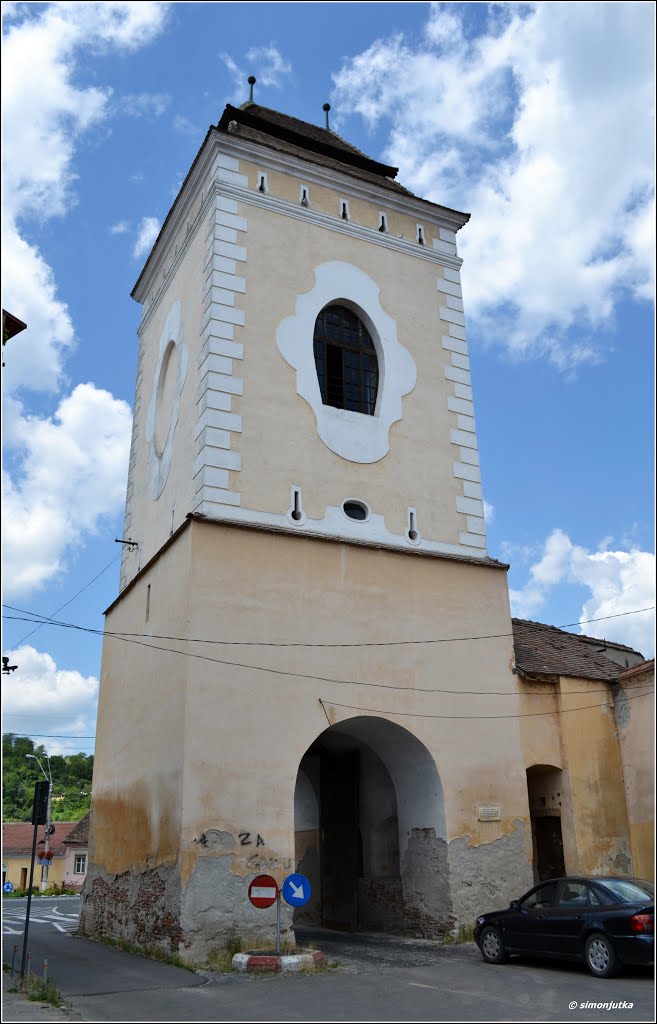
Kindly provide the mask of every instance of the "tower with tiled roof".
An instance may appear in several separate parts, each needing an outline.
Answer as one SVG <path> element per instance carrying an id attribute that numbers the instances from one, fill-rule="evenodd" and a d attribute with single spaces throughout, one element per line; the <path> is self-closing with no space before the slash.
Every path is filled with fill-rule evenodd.
<path id="1" fill-rule="evenodd" d="M 227 107 L 217 125 L 210 128 L 135 285 L 133 296 L 142 306 L 130 465 L 120 594 L 108 611 L 102 668 L 90 836 L 90 864 L 80 928 L 199 957 L 231 934 L 272 936 L 274 914 L 251 908 L 246 891 L 255 874 L 268 873 L 279 883 L 295 869 L 311 880 L 312 897 L 302 909 L 283 908 L 285 928 L 308 923 L 436 936 L 479 913 L 482 884 L 488 905 L 511 898 L 532 881 L 532 840 L 525 764 L 549 755 L 519 729 L 523 698 L 514 663 L 505 567 L 487 555 L 478 451 L 456 237 L 469 215 L 417 198 L 396 181 L 397 169 L 364 155 L 324 124 L 316 126 L 252 103 Z"/>

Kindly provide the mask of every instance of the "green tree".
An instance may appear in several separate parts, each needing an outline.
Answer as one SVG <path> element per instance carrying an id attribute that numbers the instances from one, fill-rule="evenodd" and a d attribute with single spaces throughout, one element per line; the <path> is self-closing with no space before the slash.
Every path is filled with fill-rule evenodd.
<path id="1" fill-rule="evenodd" d="M 26 754 L 37 755 L 46 769 L 46 751 L 42 745 L 35 745 L 32 739 L 7 732 L 3 737 L 3 821 L 30 821 L 31 816 L 35 782 L 42 777 L 35 764 Z M 54 755 L 49 759 L 53 785 L 53 795 L 51 817 L 53 821 L 77 821 L 88 812 L 90 805 L 93 768 L 93 756 L 81 752 L 73 755 Z"/>

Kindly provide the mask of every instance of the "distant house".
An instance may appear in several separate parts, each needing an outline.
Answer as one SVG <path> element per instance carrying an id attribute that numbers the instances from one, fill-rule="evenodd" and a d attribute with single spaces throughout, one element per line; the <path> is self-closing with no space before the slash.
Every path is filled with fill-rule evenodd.
<path id="1" fill-rule="evenodd" d="M 62 842 L 65 847 L 64 870 L 64 883 L 71 886 L 80 887 L 86 876 L 88 864 L 89 813 L 87 813 Z"/>
<path id="2" fill-rule="evenodd" d="M 3 885 L 7 881 L 11 882 L 15 888 L 27 889 L 29 881 L 34 828 L 31 823 L 3 823 L 2 829 L 3 863 L 2 871 Z M 49 848 L 54 854 L 49 867 L 48 880 L 49 885 L 61 885 L 64 880 L 68 848 L 65 845 L 65 840 L 78 824 L 77 822 L 57 822 L 53 823 L 56 831 L 50 836 Z M 45 841 L 44 825 L 37 828 L 37 839 L 36 852 L 37 858 L 43 854 Z M 38 888 L 41 881 L 42 870 L 37 861 L 35 865 L 33 886 Z"/>

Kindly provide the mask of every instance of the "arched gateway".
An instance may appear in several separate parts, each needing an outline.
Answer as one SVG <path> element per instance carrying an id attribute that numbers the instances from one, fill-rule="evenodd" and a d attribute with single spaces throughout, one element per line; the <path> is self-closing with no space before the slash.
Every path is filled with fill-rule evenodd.
<path id="1" fill-rule="evenodd" d="M 448 878 L 444 799 L 437 767 L 428 749 L 409 731 L 381 717 L 355 717 L 327 728 L 312 744 L 301 759 L 295 787 L 295 857 L 299 870 L 310 878 L 314 893 L 311 902 L 296 912 L 295 922 L 348 930 L 364 929 L 396 931 L 429 937 L 442 933 L 449 923 L 451 907 Z"/>

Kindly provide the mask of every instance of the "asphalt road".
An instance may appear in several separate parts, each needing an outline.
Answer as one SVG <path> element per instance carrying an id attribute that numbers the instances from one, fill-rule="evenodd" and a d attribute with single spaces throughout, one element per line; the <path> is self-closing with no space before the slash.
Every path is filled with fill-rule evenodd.
<path id="1" fill-rule="evenodd" d="M 607 981 L 591 977 L 583 966 L 517 960 L 498 967 L 486 965 L 472 945 L 449 946 L 385 936 L 346 936 L 329 932 L 306 932 L 301 940 L 316 942 L 340 966 L 317 975 L 253 976 L 195 974 L 76 937 L 62 923 L 63 915 L 73 918 L 74 904 L 55 900 L 50 908 L 41 900 L 29 935 L 34 964 L 47 955 L 52 977 L 83 1020 L 117 1022 L 350 1021 L 654 1021 L 652 976 L 636 970 Z M 5 960 L 10 959 L 19 906 L 5 910 L 5 923 L 13 930 L 5 938 Z"/>

